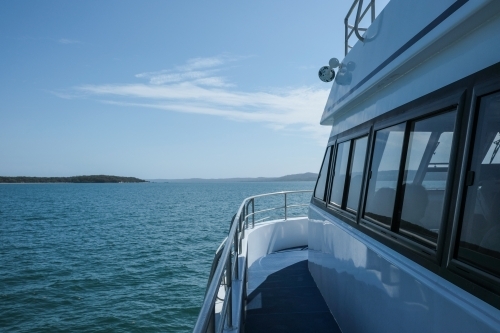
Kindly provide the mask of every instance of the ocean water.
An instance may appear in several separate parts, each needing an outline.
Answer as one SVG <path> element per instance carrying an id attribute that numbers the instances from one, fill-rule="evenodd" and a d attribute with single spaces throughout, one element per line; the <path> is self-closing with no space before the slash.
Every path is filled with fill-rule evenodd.
<path id="1" fill-rule="evenodd" d="M 188 332 L 192 330 L 201 305 L 214 252 L 227 233 L 230 220 L 244 198 L 256 194 L 286 190 L 308 190 L 314 187 L 314 182 L 301 182 L 235 183 L 157 183 L 135 184 L 0 184 L 0 332 Z M 280 205 L 282 198 L 266 198 L 267 202 L 256 202 L 256 209 L 263 209 L 265 204 Z M 288 199 L 288 203 L 307 202 L 311 193 L 302 196 Z M 276 211 L 256 218 L 273 218 L 284 211 Z M 288 214 L 307 212 L 304 208 L 300 208 Z"/>

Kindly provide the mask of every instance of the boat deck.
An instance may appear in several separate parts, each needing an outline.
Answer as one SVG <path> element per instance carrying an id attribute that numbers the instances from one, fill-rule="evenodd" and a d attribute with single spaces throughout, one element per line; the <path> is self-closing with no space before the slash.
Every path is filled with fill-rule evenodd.
<path id="1" fill-rule="evenodd" d="M 262 332 L 341 332 L 334 318 L 330 312 L 308 269 L 308 249 L 295 249 L 286 251 L 276 252 L 261 258 L 248 268 L 248 292 L 245 327 L 245 333 Z"/>

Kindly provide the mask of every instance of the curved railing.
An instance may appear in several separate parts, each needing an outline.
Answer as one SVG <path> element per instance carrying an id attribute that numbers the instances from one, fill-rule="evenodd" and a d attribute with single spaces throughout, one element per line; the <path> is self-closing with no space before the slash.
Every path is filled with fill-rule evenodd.
<path id="1" fill-rule="evenodd" d="M 363 9 L 363 0 L 354 0 L 354 1 L 344 20 L 345 30 L 345 56 L 348 52 L 353 47 L 349 45 L 349 40 L 353 32 L 360 41 L 364 41 L 364 37 L 362 36 L 360 32 L 365 32 L 368 28 L 360 28 L 359 24 L 366 14 L 371 9 L 370 13 L 371 23 L 375 20 L 375 0 L 369 0 L 369 4 Z M 354 10 L 357 6 L 356 16 L 355 18 L 354 25 L 350 25 L 348 21 Z"/>
<path id="2" fill-rule="evenodd" d="M 266 220 L 267 218 L 255 220 L 255 215 L 278 210 L 284 210 L 283 219 L 286 220 L 289 218 L 289 209 L 308 206 L 310 202 L 298 204 L 288 204 L 288 200 L 292 194 L 312 192 L 312 190 L 304 190 L 300 191 L 287 191 L 263 194 L 246 198 L 242 203 L 233 218 L 227 238 L 222 243 L 216 252 L 212 266 L 204 301 L 194 328 L 193 332 L 199 333 L 212 332 L 221 332 L 226 328 L 230 328 L 234 327 L 233 318 L 233 312 L 232 295 L 236 288 L 240 293 L 245 283 L 246 273 L 246 255 L 241 256 L 242 252 L 241 244 L 245 234 L 245 230 L 254 227 L 256 223 Z M 283 194 L 284 204 L 279 206 L 267 208 L 255 211 L 255 202 L 265 197 L 278 196 Z M 217 321 L 216 319 L 215 304 L 222 289 L 223 291 L 222 307 Z"/>

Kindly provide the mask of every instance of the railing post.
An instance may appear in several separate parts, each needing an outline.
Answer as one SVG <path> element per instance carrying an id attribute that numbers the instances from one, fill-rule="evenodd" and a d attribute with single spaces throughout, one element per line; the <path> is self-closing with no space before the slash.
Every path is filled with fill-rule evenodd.
<path id="1" fill-rule="evenodd" d="M 346 56 L 349 50 L 348 47 L 348 22 L 347 17 L 344 22 L 345 24 L 345 56 Z"/>
<path id="2" fill-rule="evenodd" d="M 228 257 L 227 270 L 228 279 L 227 284 L 227 289 L 229 294 L 227 296 L 228 305 L 226 311 L 228 311 L 227 318 L 228 327 L 232 327 L 232 278 L 231 274 L 232 270 L 231 263 L 231 256 Z M 224 321 L 219 324 L 224 325 Z"/>
<path id="3" fill-rule="evenodd" d="M 361 15 L 363 3 L 363 0 L 358 0 L 358 5 L 355 23 L 354 24 L 354 32 L 358 39 L 362 42 L 364 42 L 364 39 L 359 32 L 359 22 L 361 19 Z"/>
<path id="4" fill-rule="evenodd" d="M 246 211 L 244 225 L 245 223 L 245 229 L 249 228 L 248 227 L 248 207 L 250 203 L 250 201 L 245 205 L 245 209 Z"/>
<path id="5" fill-rule="evenodd" d="M 233 241 L 234 243 L 234 255 L 235 275 L 235 279 L 239 280 L 239 269 L 238 265 L 239 265 L 238 261 L 239 245 L 238 232 L 236 232 L 235 235 L 235 237 Z"/>
<path id="6" fill-rule="evenodd" d="M 254 228 L 255 220 L 255 214 L 254 199 L 252 199 L 252 229 Z"/>
<path id="7" fill-rule="evenodd" d="M 246 217 L 247 214 L 246 209 L 246 205 L 243 205 L 243 215 L 241 221 L 240 233 L 244 228 L 244 224 Z"/>
<path id="8" fill-rule="evenodd" d="M 284 196 L 285 206 L 285 220 L 287 220 L 287 193 L 284 194 L 285 198 Z"/>
<path id="9" fill-rule="evenodd" d="M 237 227 L 236 232 L 240 232 L 241 230 L 241 222 L 243 219 L 243 214 L 245 214 L 245 207 L 243 207 L 242 211 L 240 213 L 240 218 L 238 220 L 238 229 Z"/>
<path id="10" fill-rule="evenodd" d="M 240 233 L 237 239 L 238 239 L 239 245 L 238 243 L 239 252 L 237 253 L 241 254 L 242 248 L 242 242 L 244 237 L 245 229 L 245 221 L 247 213 L 246 210 L 246 205 L 243 205 L 243 216 L 241 219 L 240 229 Z"/>
<path id="11" fill-rule="evenodd" d="M 372 0 L 371 3 L 372 8 L 371 9 L 371 21 L 372 23 L 375 19 L 375 0 Z"/>

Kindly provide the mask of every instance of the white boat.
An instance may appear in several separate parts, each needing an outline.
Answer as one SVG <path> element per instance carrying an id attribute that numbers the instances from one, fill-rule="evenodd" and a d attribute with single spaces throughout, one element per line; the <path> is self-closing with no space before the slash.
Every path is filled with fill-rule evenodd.
<path id="1" fill-rule="evenodd" d="M 278 193 L 248 198 L 243 202 L 233 220 L 228 237 L 217 251 L 205 298 L 194 332 L 449 332 L 500 332 L 500 153 L 500 41 L 500 0 L 391 0 L 378 16 L 374 17 L 374 1 L 355 0 L 345 22 L 346 54 L 337 69 L 335 60 L 320 70 L 320 77 L 334 82 L 320 123 L 332 128 L 316 185 L 309 202 L 307 216 L 290 218 L 290 197 L 304 193 Z M 256 216 L 270 211 L 254 207 L 257 201 L 269 196 L 281 196 L 285 202 L 274 207 L 284 210 L 284 218 L 261 221 Z M 364 15 L 371 15 L 372 21 L 366 30 L 359 27 Z"/>

